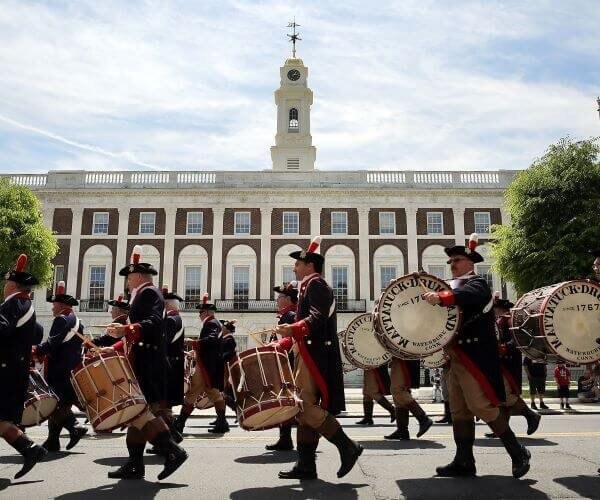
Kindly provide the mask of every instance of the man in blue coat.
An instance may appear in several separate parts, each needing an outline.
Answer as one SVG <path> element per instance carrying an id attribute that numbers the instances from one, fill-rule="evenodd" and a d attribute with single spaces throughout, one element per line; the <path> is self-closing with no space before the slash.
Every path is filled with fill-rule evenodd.
<path id="1" fill-rule="evenodd" d="M 30 297 L 31 290 L 39 281 L 24 270 L 27 262 L 27 255 L 21 254 L 13 271 L 6 272 L 3 293 L 4 300 L 0 305 L 0 395 L 0 436 L 23 456 L 24 461 L 21 469 L 14 477 L 19 478 L 26 474 L 39 461 L 46 455 L 46 450 L 32 441 L 18 426 L 21 421 L 29 379 L 29 368 L 32 345 L 40 342 L 43 331 L 36 321 L 36 317 Z"/>

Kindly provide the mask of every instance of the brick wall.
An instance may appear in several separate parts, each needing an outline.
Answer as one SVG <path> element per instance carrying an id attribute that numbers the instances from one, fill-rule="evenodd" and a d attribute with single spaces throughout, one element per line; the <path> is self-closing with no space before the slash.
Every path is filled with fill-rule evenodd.
<path id="1" fill-rule="evenodd" d="M 237 212 L 250 212 L 251 231 L 251 235 L 261 235 L 261 214 L 259 208 L 230 209 L 225 209 L 223 217 L 223 235 L 234 235 L 235 218 L 234 213 Z"/>
<path id="2" fill-rule="evenodd" d="M 210 294 L 212 279 L 212 240 L 202 239 L 176 239 L 174 242 L 174 264 L 173 277 L 172 290 L 178 291 L 180 296 L 183 296 L 185 292 L 184 287 L 185 287 L 185 283 L 178 284 L 179 259 L 179 255 L 184 248 L 189 245 L 198 245 L 204 248 L 208 255 L 207 284 L 207 290 L 204 291 Z"/>
<path id="3" fill-rule="evenodd" d="M 451 208 L 419 208 L 416 215 L 417 229 L 417 235 L 427 235 L 427 212 L 442 212 L 443 216 L 443 235 L 452 235 L 455 233 L 454 224 L 453 212 Z"/>
<path id="4" fill-rule="evenodd" d="M 203 235 L 213 235 L 213 211 L 209 208 L 178 208 L 176 213 L 175 230 L 176 235 L 187 235 L 187 212 L 203 212 Z"/>
<path id="5" fill-rule="evenodd" d="M 276 208 L 272 210 L 271 219 L 271 234 L 276 235 L 283 235 L 283 212 L 299 212 L 299 235 L 310 235 L 310 210 L 307 208 Z"/>
<path id="6" fill-rule="evenodd" d="M 128 229 L 128 235 L 139 235 L 139 230 L 140 212 L 156 212 L 155 225 L 155 235 L 165 235 L 165 221 L 166 217 L 164 208 L 132 208 L 130 211 Z"/>
<path id="7" fill-rule="evenodd" d="M 490 212 L 490 220 L 492 225 L 502 223 L 501 212 L 499 208 L 466 208 L 464 215 L 464 230 L 466 235 L 469 235 L 475 231 L 475 225 L 474 216 L 475 212 Z"/>
<path id="8" fill-rule="evenodd" d="M 56 208 L 53 214 L 52 229 L 55 234 L 60 235 L 71 235 L 72 229 L 72 224 L 73 214 L 71 208 Z"/>
<path id="9" fill-rule="evenodd" d="M 93 227 L 93 216 L 94 212 L 108 212 L 109 216 L 108 235 L 118 235 L 119 214 L 118 209 L 114 208 L 102 209 L 94 208 L 96 209 L 84 209 L 83 214 L 81 235 L 92 235 Z"/>
<path id="10" fill-rule="evenodd" d="M 407 223 L 405 210 L 400 208 L 391 208 L 387 209 L 370 209 L 368 220 L 369 222 L 369 235 L 380 235 L 379 220 L 379 212 L 395 212 L 396 234 L 399 235 L 405 235 L 407 231 Z"/>
<path id="11" fill-rule="evenodd" d="M 321 210 L 320 219 L 321 235 L 331 235 L 331 212 L 347 212 L 348 235 L 358 235 L 359 233 L 358 212 L 356 208 L 324 208 Z"/>
<path id="12" fill-rule="evenodd" d="M 355 297 L 360 298 L 360 268 L 359 243 L 358 239 L 323 239 L 320 246 L 320 254 L 325 255 L 328 249 L 335 245 L 344 245 L 350 248 L 354 254 L 355 262 Z M 327 264 L 327 259 L 325 259 L 325 267 Z"/>
<path id="13" fill-rule="evenodd" d="M 369 241 L 369 261 L 370 291 L 370 299 L 372 300 L 376 299 L 375 287 L 374 278 L 374 268 L 373 264 L 374 260 L 374 255 L 377 249 L 385 245 L 392 245 L 400 249 L 403 255 L 404 266 L 402 272 L 404 274 L 408 274 L 408 255 L 407 240 L 402 239 L 378 239 Z M 379 290 L 379 284 L 376 289 Z"/>

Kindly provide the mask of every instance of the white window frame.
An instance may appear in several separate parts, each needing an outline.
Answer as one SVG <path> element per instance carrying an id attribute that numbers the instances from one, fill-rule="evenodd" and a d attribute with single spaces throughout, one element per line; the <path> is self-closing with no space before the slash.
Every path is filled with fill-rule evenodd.
<path id="1" fill-rule="evenodd" d="M 331 267 L 331 286 L 334 291 L 334 298 L 335 296 L 335 287 L 334 272 L 336 269 L 340 269 L 345 270 L 346 276 L 346 295 L 344 299 L 346 301 L 351 300 L 350 295 L 350 271 L 349 266 L 345 265 L 335 265 Z"/>
<path id="2" fill-rule="evenodd" d="M 295 281 L 296 279 L 294 272 L 294 266 L 292 265 L 285 265 L 281 267 L 281 272 L 282 280 L 281 278 L 282 283 L 280 283 L 286 285 L 291 281 Z M 286 280 L 285 271 L 287 268 L 288 272 L 291 270 L 291 278 L 290 280 Z"/>
<path id="3" fill-rule="evenodd" d="M 347 235 L 348 233 L 348 212 L 344 211 L 332 211 L 330 221 L 331 219 L 331 234 L 334 235 Z M 344 220 L 343 225 L 344 223 L 345 229 L 344 231 L 334 231 L 334 228 L 336 224 L 334 222 L 334 218 L 335 216 L 339 216 L 341 215 Z"/>
<path id="4" fill-rule="evenodd" d="M 474 212 L 473 217 L 474 227 L 474 231 L 479 234 L 490 234 L 491 220 L 491 213 L 489 212 L 485 212 L 481 211 L 479 212 Z M 487 231 L 484 231 L 478 230 L 477 216 L 487 216 L 488 221 L 487 222 Z"/>
<path id="5" fill-rule="evenodd" d="M 432 272 L 431 268 L 441 268 L 442 270 L 442 276 L 438 276 L 441 279 L 446 279 L 447 269 L 447 265 L 445 264 L 428 264 L 427 267 L 427 273 L 437 276 L 437 275 Z"/>
<path id="6" fill-rule="evenodd" d="M 107 264 L 90 264 L 88 268 L 87 285 L 88 309 L 92 300 L 102 300 L 102 305 L 103 305 L 107 295 L 107 284 L 110 282 L 108 274 L 109 270 Z M 92 299 L 91 294 L 92 286 L 92 270 L 96 268 L 104 270 L 104 282 L 102 288 L 102 298 Z M 98 309 L 97 307 L 93 309 Z"/>
<path id="7" fill-rule="evenodd" d="M 254 300 L 258 298 L 256 294 L 257 280 L 257 256 L 253 249 L 247 245 L 242 245 L 242 248 L 238 248 L 238 244 L 229 250 L 226 259 L 226 273 L 225 278 L 226 282 L 225 299 L 233 299 L 233 266 L 246 266 L 250 267 L 250 277 L 249 300 Z"/>
<path id="8" fill-rule="evenodd" d="M 444 233 L 444 221 L 443 212 L 433 211 L 430 211 L 426 212 L 426 224 L 427 234 L 430 235 L 443 235 Z M 439 215 L 440 219 L 440 231 L 438 232 L 434 232 L 430 231 L 430 222 L 429 219 L 430 215 Z M 433 221 L 431 224 L 434 224 Z M 435 224 L 437 225 L 437 221 Z"/>
<path id="9" fill-rule="evenodd" d="M 92 221 L 92 234 L 95 235 L 108 235 L 109 233 L 110 216 L 109 212 L 93 212 Z M 96 217 L 101 215 L 106 217 L 106 230 L 104 231 L 96 231 L 96 226 L 101 224 L 96 222 Z"/>
<path id="10" fill-rule="evenodd" d="M 379 212 L 379 235 L 396 235 L 396 227 L 395 212 L 385 211 L 381 211 L 383 212 Z M 387 217 L 391 217 L 391 227 L 386 225 L 387 231 L 381 231 L 384 226 L 382 223 L 382 216 L 384 215 Z"/>
<path id="11" fill-rule="evenodd" d="M 204 269 L 202 265 L 194 264 L 184 265 L 183 279 L 184 287 L 184 294 L 183 292 L 185 302 L 199 302 L 202 300 L 203 290 L 205 289 L 203 285 L 204 283 Z M 188 286 L 187 288 L 188 282 L 187 278 L 188 276 L 188 270 L 193 268 L 200 270 L 200 279 L 198 285 L 198 295 L 189 299 L 187 294 Z"/>
<path id="12" fill-rule="evenodd" d="M 251 223 L 252 225 L 251 216 L 251 212 L 247 211 L 235 211 L 234 214 L 234 235 L 250 235 L 251 233 Z M 238 231 L 238 220 L 237 222 L 238 215 L 247 215 L 248 219 L 248 230 L 249 231 L 245 232 Z"/>
<path id="13" fill-rule="evenodd" d="M 156 212 L 140 212 L 138 234 L 142 235 L 143 234 L 152 235 L 156 234 Z M 152 232 L 142 232 L 142 224 L 146 225 L 150 224 L 146 222 L 142 222 L 143 216 L 147 216 L 152 214 L 153 218 L 153 228 Z"/>
<path id="14" fill-rule="evenodd" d="M 191 212 L 187 212 L 186 219 L 186 234 L 189 235 L 199 235 L 203 234 L 203 215 L 204 215 L 202 211 L 189 211 Z M 199 224 L 200 226 L 200 230 L 198 231 L 190 231 L 190 216 L 192 215 L 198 215 L 200 216 L 200 220 Z M 193 223 L 196 225 L 199 223 Z"/>
<path id="15" fill-rule="evenodd" d="M 487 275 L 489 276 L 489 280 L 487 277 L 486 280 L 492 290 L 492 294 L 494 292 L 495 284 L 495 278 L 492 272 L 492 268 L 491 264 L 479 264 L 477 265 L 476 266 L 476 272 L 477 274 L 485 277 Z M 487 272 L 483 273 L 483 269 L 487 270 L 485 271 Z"/>
<path id="16" fill-rule="evenodd" d="M 65 266 L 63 265 L 55 265 L 54 268 L 53 279 L 52 294 L 54 295 L 56 292 L 56 288 L 59 282 L 64 280 L 64 276 Z M 58 272 L 59 270 L 60 268 L 60 273 Z"/>
<path id="17" fill-rule="evenodd" d="M 299 225 L 300 217 L 298 211 L 284 211 L 282 214 L 282 234 L 287 235 L 299 235 Z M 295 221 L 296 231 L 286 231 L 286 216 L 295 216 Z"/>
<path id="18" fill-rule="evenodd" d="M 251 291 L 252 281 L 251 277 L 252 269 L 250 265 L 233 265 L 231 271 L 231 280 L 232 296 L 231 298 L 235 301 L 246 300 L 250 300 L 251 296 Z M 243 269 L 247 270 L 248 276 L 247 285 L 248 283 L 247 293 L 246 298 L 236 299 L 235 294 L 235 281 L 236 269 Z"/>
<path id="19" fill-rule="evenodd" d="M 393 268 L 394 270 L 394 279 L 398 277 L 398 268 L 396 265 L 392 264 L 382 264 L 378 266 L 379 274 L 378 272 L 379 277 L 380 291 L 383 291 L 388 285 L 391 280 L 386 280 L 385 284 L 384 282 L 383 268 Z"/>

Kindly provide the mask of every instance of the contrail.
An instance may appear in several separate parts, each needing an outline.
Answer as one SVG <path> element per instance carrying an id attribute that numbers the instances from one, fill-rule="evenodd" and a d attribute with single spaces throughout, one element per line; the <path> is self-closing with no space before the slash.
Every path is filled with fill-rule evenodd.
<path id="1" fill-rule="evenodd" d="M 114 158 L 122 159 L 130 163 L 153 170 L 168 170 L 162 167 L 146 163 L 137 159 L 133 153 L 127 152 L 121 152 L 117 153 L 106 150 L 97 146 L 87 144 L 79 143 L 59 135 L 52 132 L 46 131 L 36 127 L 19 122 L 7 117 L 0 115 L 0 121 L 4 122 L 24 130 L 30 131 L 76 148 L 102 155 Z"/>

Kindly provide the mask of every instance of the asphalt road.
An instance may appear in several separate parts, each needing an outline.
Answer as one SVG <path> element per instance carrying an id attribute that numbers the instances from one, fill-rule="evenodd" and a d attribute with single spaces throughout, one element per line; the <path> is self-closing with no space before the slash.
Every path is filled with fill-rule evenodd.
<path id="1" fill-rule="evenodd" d="M 158 482 L 155 477 L 161 469 L 161 459 L 146 455 L 146 479 L 141 481 L 116 481 L 106 478 L 107 471 L 125 462 L 126 452 L 123 434 L 117 432 L 107 436 L 85 438 L 72 451 L 56 454 L 37 466 L 20 481 L 11 479 L 19 468 L 20 456 L 4 444 L 0 458 L 0 498 L 59 499 L 134 498 L 182 498 L 256 500 L 336 499 L 439 498 L 451 499 L 460 498 L 600 498 L 600 414 L 557 414 L 544 417 L 537 433 L 521 440 L 532 452 L 532 470 L 521 480 L 512 479 L 510 468 L 510 460 L 499 441 L 482 437 L 488 426 L 478 423 L 475 452 L 479 477 L 466 479 L 435 478 L 435 467 L 450 461 L 454 452 L 451 427 L 437 424 L 423 437 L 406 442 L 387 441 L 381 437 L 394 428 L 383 416 L 376 418 L 376 426 L 365 428 L 354 425 L 355 416 L 343 418 L 342 422 L 349 435 L 363 444 L 365 450 L 356 467 L 345 478 L 338 480 L 335 474 L 339 464 L 337 450 L 325 440 L 321 441 L 317 458 L 319 480 L 304 482 L 277 479 L 277 472 L 292 465 L 295 459 L 294 452 L 273 454 L 264 450 L 264 446 L 275 439 L 277 430 L 249 433 L 235 427 L 223 437 L 214 437 L 207 433 L 208 419 L 204 417 L 189 419 L 183 444 L 190 455 L 189 460 L 166 481 Z M 30 437 L 42 443 L 48 429 L 43 426 L 30 429 Z M 511 422 L 517 435 L 524 436 L 524 418 L 514 417 Z M 416 434 L 416 422 L 411 418 L 411 432 Z"/>

